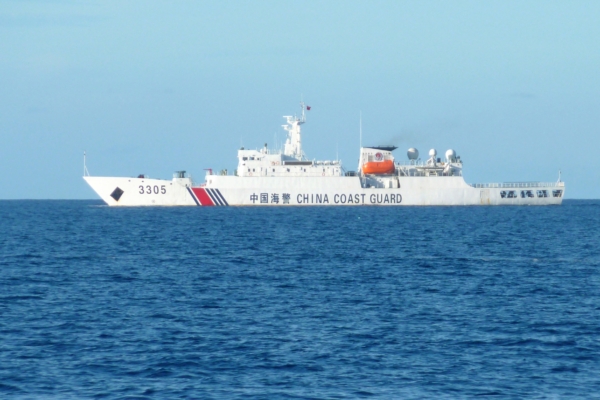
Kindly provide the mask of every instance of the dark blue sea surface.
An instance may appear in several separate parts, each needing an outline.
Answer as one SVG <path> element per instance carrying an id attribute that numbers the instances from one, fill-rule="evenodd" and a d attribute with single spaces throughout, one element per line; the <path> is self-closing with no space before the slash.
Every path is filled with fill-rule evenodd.
<path id="1" fill-rule="evenodd" d="M 584 399 L 600 397 L 600 201 L 565 201 L 561 207 L 298 207 L 110 208 L 97 201 L 0 201 L 0 399 L 322 399 L 521 398 Z"/>

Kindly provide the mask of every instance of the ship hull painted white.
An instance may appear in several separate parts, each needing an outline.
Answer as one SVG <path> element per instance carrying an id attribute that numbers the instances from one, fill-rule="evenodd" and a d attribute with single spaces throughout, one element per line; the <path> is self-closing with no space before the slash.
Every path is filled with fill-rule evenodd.
<path id="1" fill-rule="evenodd" d="M 429 151 L 429 159 L 423 163 L 418 157 L 418 150 L 412 147 L 407 153 L 410 163 L 395 163 L 393 153 L 395 146 L 361 147 L 357 172 L 345 172 L 340 160 L 310 161 L 302 151 L 301 127 L 306 121 L 305 111 L 311 109 L 301 102 L 302 117 L 285 116 L 287 136 L 283 151 L 271 151 L 265 142 L 264 148 L 254 150 L 241 148 L 237 152 L 238 164 L 234 176 L 223 170 L 217 176 L 210 168 L 203 185 L 194 185 L 184 171 L 177 171 L 172 180 L 150 179 L 141 174 L 138 178 L 101 177 L 84 176 L 85 180 L 109 206 L 230 206 L 347 206 L 370 205 L 395 206 L 463 206 L 486 205 L 560 205 L 564 194 L 564 182 L 542 183 L 524 183 L 468 185 L 462 177 L 463 162 L 454 150 L 450 149 L 445 153 L 446 159 L 443 163 L 434 148 Z M 87 171 L 84 153 L 84 173 Z"/>
<path id="2" fill-rule="evenodd" d="M 466 184 L 462 176 L 450 177 L 398 177 L 399 188 L 363 188 L 359 177 L 334 176 L 330 177 L 248 177 L 208 175 L 204 186 L 193 186 L 190 178 L 178 178 L 171 180 L 140 178 L 96 177 L 87 176 L 83 178 L 109 206 L 258 206 L 346 206 L 369 205 L 396 206 L 463 206 L 486 205 L 561 205 L 564 194 L 564 183 L 559 183 L 544 185 L 536 184 L 530 187 L 523 183 L 521 187 L 501 187 L 479 188 Z M 511 198 L 501 197 L 501 192 L 514 191 L 518 196 Z M 520 197 L 520 191 L 532 191 L 533 197 Z M 122 193 L 117 199 L 111 196 L 118 187 Z M 561 190 L 561 197 L 553 197 L 553 190 Z M 538 197 L 538 191 L 546 191 L 547 197 Z"/>
<path id="3" fill-rule="evenodd" d="M 107 205 L 112 206 L 197 206 L 187 188 L 192 185 L 190 179 L 178 179 L 168 180 L 141 178 L 113 177 L 99 177 L 85 176 L 84 179 Z M 117 188 L 121 189 L 123 192 L 118 200 L 110 196 Z"/>

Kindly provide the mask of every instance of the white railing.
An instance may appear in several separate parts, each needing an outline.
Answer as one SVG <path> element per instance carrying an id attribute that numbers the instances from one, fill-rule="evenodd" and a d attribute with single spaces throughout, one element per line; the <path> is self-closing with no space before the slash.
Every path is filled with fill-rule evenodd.
<path id="1" fill-rule="evenodd" d="M 561 182 L 510 182 L 506 183 L 496 183 L 474 184 L 469 185 L 475 188 L 526 188 L 549 187 L 563 187 L 565 183 Z"/>
<path id="2" fill-rule="evenodd" d="M 455 169 L 450 173 L 444 173 L 442 168 L 420 169 L 412 168 L 408 168 L 401 166 L 396 165 L 397 169 L 401 174 L 398 176 L 407 177 L 435 177 L 462 176 L 462 169 Z"/>

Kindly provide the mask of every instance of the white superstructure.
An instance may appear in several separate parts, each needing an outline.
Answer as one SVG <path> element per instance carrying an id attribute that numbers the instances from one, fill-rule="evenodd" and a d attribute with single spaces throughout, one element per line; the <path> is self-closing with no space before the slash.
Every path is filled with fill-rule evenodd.
<path id="1" fill-rule="evenodd" d="M 136 177 L 95 177 L 85 174 L 84 179 L 109 206 L 159 206 L 296 205 L 485 205 L 558 205 L 562 203 L 565 187 L 564 182 L 528 182 L 485 184 L 467 184 L 462 177 L 463 162 L 453 149 L 446 151 L 444 161 L 437 157 L 436 149 L 431 149 L 427 161 L 420 161 L 418 149 L 412 148 L 407 151 L 408 160 L 403 163 L 396 162 L 392 153 L 397 148 L 393 146 L 361 147 L 357 172 L 345 170 L 339 160 L 315 161 L 308 160 L 302 151 L 301 127 L 306 121 L 305 110 L 310 109 L 301 102 L 302 112 L 301 117 L 285 116 L 287 136 L 283 151 L 271 151 L 266 143 L 262 149 L 252 150 L 241 148 L 238 152 L 238 166 L 232 175 L 225 169 L 216 174 L 209 168 L 203 184 L 195 184 L 185 171 L 176 172 L 172 180 L 150 179 L 143 175 Z"/>

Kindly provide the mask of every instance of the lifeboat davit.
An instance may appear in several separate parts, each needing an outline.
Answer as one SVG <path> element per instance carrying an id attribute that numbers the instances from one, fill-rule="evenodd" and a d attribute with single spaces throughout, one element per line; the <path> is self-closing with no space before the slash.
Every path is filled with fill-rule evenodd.
<path id="1" fill-rule="evenodd" d="M 362 165 L 362 170 L 363 174 L 390 174 L 394 172 L 395 168 L 393 160 L 384 160 L 380 161 L 368 162 Z"/>

